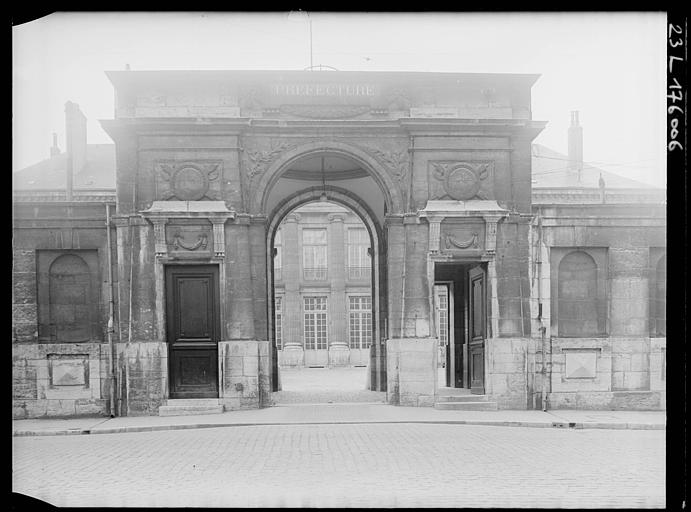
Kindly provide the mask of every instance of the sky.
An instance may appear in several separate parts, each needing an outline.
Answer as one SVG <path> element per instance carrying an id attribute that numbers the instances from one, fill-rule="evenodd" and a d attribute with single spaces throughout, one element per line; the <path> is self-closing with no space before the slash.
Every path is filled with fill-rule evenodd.
<path id="1" fill-rule="evenodd" d="M 666 185 L 666 16 L 664 12 L 626 13 L 312 13 L 289 17 L 287 12 L 266 13 L 214 12 L 205 13 L 61 12 L 13 27 L 13 171 L 48 158 L 54 131 L 61 149 L 65 149 L 64 102 L 77 102 L 87 118 L 87 139 L 90 144 L 113 143 L 98 121 L 114 117 L 114 91 L 104 72 L 129 67 L 133 70 L 194 69 L 302 70 L 310 65 L 310 24 L 311 20 L 313 62 L 345 71 L 387 71 L 531 73 L 541 74 L 532 89 L 532 117 L 549 123 L 534 142 L 566 154 L 570 111 L 578 109 L 583 130 L 584 160 L 600 168 L 656 186 Z"/>

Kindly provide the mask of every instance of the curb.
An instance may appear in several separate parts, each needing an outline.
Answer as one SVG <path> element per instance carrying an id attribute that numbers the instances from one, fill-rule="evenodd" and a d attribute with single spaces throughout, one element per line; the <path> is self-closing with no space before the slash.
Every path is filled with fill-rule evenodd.
<path id="1" fill-rule="evenodd" d="M 433 424 L 483 426 L 514 427 L 574 429 L 605 429 L 628 430 L 665 430 L 666 424 L 630 423 L 569 422 L 492 421 L 487 420 L 360 420 L 350 421 L 324 421 L 290 422 L 236 423 L 207 423 L 170 425 L 107 427 L 97 428 L 55 430 L 13 430 L 13 437 L 77 435 L 129 433 L 214 428 L 264 426 L 288 426 L 358 424 Z"/>

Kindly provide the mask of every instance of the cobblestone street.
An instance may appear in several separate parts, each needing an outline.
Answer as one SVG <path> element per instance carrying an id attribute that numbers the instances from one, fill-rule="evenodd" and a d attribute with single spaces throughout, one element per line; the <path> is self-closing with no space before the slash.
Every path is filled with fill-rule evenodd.
<path id="1" fill-rule="evenodd" d="M 251 426 L 156 432 L 13 438 L 13 490 L 61 506 L 218 507 L 577 507 L 665 507 L 665 431 L 555 429 L 413 424 L 353 424 L 337 425 Z"/>

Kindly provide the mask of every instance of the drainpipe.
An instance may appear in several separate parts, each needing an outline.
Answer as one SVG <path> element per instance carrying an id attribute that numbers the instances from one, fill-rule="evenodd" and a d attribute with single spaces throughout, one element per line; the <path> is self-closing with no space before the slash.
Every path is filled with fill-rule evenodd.
<path id="1" fill-rule="evenodd" d="M 110 410 L 109 412 L 111 417 L 115 417 L 117 413 L 116 409 L 115 400 L 116 379 L 115 376 L 115 358 L 113 342 L 114 324 L 114 298 L 113 293 L 112 248 L 110 217 L 110 204 L 106 202 L 106 224 L 107 246 L 108 283 L 109 299 L 108 324 L 107 329 L 107 336 L 109 351 L 109 372 Z"/>
<path id="2" fill-rule="evenodd" d="M 542 359 L 542 366 L 541 370 L 542 376 L 541 390 L 542 398 L 542 408 L 543 412 L 547 412 L 546 395 L 547 366 L 545 346 L 545 334 L 546 328 L 543 324 L 542 313 L 543 308 L 541 291 L 542 283 L 542 251 L 542 233 L 541 210 L 538 208 L 538 248 L 536 265 L 537 263 L 538 283 L 537 291 L 538 299 L 538 320 L 540 324 Z"/>

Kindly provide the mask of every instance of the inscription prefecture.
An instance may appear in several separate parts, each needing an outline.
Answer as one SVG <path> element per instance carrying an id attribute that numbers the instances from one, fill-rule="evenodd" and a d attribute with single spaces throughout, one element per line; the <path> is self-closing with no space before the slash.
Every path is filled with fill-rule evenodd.
<path id="1" fill-rule="evenodd" d="M 275 96 L 308 96 L 355 97 L 371 97 L 376 95 L 376 89 L 374 85 L 370 84 L 339 84 L 335 83 L 327 84 L 320 83 L 316 84 L 304 83 L 289 83 L 285 84 L 274 84 L 271 88 L 271 94 Z"/>

